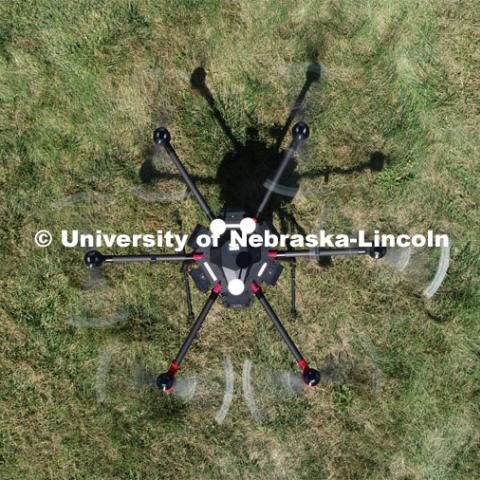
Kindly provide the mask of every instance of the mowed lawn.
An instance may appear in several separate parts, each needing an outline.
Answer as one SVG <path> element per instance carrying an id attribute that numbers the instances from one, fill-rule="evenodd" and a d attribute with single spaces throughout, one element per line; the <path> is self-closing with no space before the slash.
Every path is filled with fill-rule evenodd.
<path id="1" fill-rule="evenodd" d="M 72 2 L 4 0 L 0 5 L 0 282 L 0 479 L 137 479 L 190 478 L 394 479 L 477 479 L 480 471 L 480 363 L 479 142 L 480 44 L 477 1 L 287 1 Z M 249 200 L 249 185 L 232 181 L 232 164 L 245 179 L 247 164 L 264 165 L 312 62 L 321 66 L 320 79 L 308 90 L 304 117 L 312 132 L 298 162 L 300 193 L 284 207 L 307 232 L 322 226 L 339 233 L 378 229 L 396 233 L 423 233 L 428 229 L 450 234 L 450 264 L 445 281 L 431 300 L 421 295 L 435 273 L 438 252 L 421 250 L 403 273 L 367 258 L 334 259 L 328 266 L 302 259 L 297 265 L 298 317 L 290 318 L 288 264 L 278 284 L 266 294 L 310 362 L 325 373 L 321 387 L 308 391 L 284 390 L 274 382 L 297 368 L 258 304 L 245 311 L 230 311 L 216 305 L 181 369 L 188 384 L 176 395 L 165 396 L 148 386 L 150 376 L 167 368 L 188 328 L 182 280 L 178 265 L 107 266 L 104 279 L 87 279 L 100 288 L 87 288 L 82 248 L 64 249 L 58 240 L 62 229 L 134 234 L 170 229 L 187 233 L 206 219 L 164 158 L 152 155 L 152 130 L 160 125 L 169 126 L 173 143 L 213 210 L 218 211 L 227 197 Z M 201 66 L 218 113 L 191 84 L 190 77 Z M 218 417 L 228 378 L 233 369 L 233 398 L 225 418 Z M 38 248 L 32 239 L 39 229 L 49 229 L 55 238 L 50 248 Z M 193 291 L 194 311 L 198 313 L 206 297 Z M 385 167 L 379 172 L 369 162 L 381 156 Z M 187 398 L 194 378 L 198 383 L 192 399 Z M 273 218 L 280 229 L 280 213 Z"/>

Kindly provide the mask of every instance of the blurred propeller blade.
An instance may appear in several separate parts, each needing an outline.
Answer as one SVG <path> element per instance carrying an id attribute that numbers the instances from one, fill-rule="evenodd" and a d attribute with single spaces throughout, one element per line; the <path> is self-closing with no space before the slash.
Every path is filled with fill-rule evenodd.
<path id="1" fill-rule="evenodd" d="M 122 411 L 140 409 L 156 416 L 170 415 L 171 407 L 178 413 L 187 407 L 190 413 L 197 411 L 206 418 L 210 418 L 220 424 L 225 420 L 233 397 L 233 386 L 234 380 L 233 367 L 229 359 L 224 360 L 224 367 L 210 368 L 187 373 L 179 372 L 175 380 L 175 386 L 171 392 L 162 392 L 156 385 L 157 376 L 165 369 L 165 361 L 161 359 L 162 355 L 150 345 L 124 345 L 117 343 L 112 343 L 105 346 L 99 355 L 96 378 L 96 395 L 99 402 L 116 410 Z"/>
<path id="2" fill-rule="evenodd" d="M 449 264 L 449 246 L 443 246 L 441 247 L 424 247 L 388 248 L 385 258 L 386 262 L 379 262 L 379 268 L 384 270 L 386 265 L 390 271 L 386 275 L 390 275 L 392 270 L 397 273 L 397 279 L 411 289 L 416 294 L 421 295 L 428 299 L 432 298 L 439 289 L 445 280 Z"/>

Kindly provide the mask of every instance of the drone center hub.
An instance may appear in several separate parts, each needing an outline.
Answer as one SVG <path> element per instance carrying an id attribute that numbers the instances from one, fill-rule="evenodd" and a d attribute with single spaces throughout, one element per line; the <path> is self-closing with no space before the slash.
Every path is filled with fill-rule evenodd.
<path id="1" fill-rule="evenodd" d="M 198 290 L 205 291 L 212 288 L 219 282 L 221 283 L 221 298 L 225 307 L 243 308 L 249 305 L 254 296 L 248 287 L 253 281 L 260 285 L 263 282 L 270 286 L 274 286 L 283 269 L 274 258 L 268 256 L 269 249 L 264 246 L 256 247 L 231 244 L 231 232 L 238 231 L 248 235 L 255 233 L 263 235 L 267 231 L 277 235 L 276 230 L 270 222 L 257 223 L 254 219 L 245 216 L 245 211 L 237 209 L 227 209 L 221 212 L 220 218 L 212 221 L 209 229 L 198 224 L 188 241 L 189 246 L 199 253 L 203 254 L 202 258 L 197 262 L 198 268 L 192 270 L 191 275 Z M 197 237 L 204 234 L 217 235 L 218 241 L 217 246 L 199 247 L 196 241 Z"/>

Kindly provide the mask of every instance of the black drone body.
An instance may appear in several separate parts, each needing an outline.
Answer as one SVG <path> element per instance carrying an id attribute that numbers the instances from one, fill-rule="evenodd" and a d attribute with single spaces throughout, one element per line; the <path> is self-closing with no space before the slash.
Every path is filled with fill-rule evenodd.
<path id="1" fill-rule="evenodd" d="M 189 239 L 188 245 L 196 251 L 198 255 L 197 268 L 191 270 L 191 275 L 197 288 L 204 293 L 219 282 L 221 286 L 220 294 L 223 305 L 232 308 L 243 308 L 249 306 L 255 294 L 248 287 L 254 282 L 259 285 L 263 282 L 270 286 L 274 286 L 283 269 L 271 255 L 269 249 L 264 246 L 255 247 L 249 246 L 235 245 L 231 238 L 234 233 L 241 235 L 245 230 L 247 239 L 249 234 L 257 234 L 261 235 L 266 231 L 278 235 L 271 222 L 258 223 L 253 219 L 245 216 L 244 212 L 239 209 L 226 209 L 221 214 L 220 221 L 214 220 L 211 225 L 218 224 L 223 232 L 218 237 L 217 245 L 203 248 L 197 246 L 197 236 L 212 234 L 211 229 L 198 225 Z"/>
<path id="2" fill-rule="evenodd" d="M 164 127 L 154 131 L 154 141 L 159 147 L 164 148 L 210 222 L 208 226 L 197 225 L 188 240 L 188 246 L 192 249 L 191 253 L 165 255 L 103 255 L 96 251 L 87 252 L 84 262 L 90 267 L 98 267 L 104 263 L 129 262 L 181 262 L 192 266 L 190 274 L 198 290 L 202 292 L 210 291 L 210 295 L 192 326 L 177 355 L 166 372 L 159 375 L 157 379 L 157 386 L 164 391 L 171 391 L 175 385 L 175 376 L 187 352 L 214 303 L 220 298 L 225 307 L 238 309 L 248 307 L 254 299 L 258 300 L 292 354 L 302 373 L 302 379 L 307 386 L 316 386 L 320 381 L 320 373 L 309 366 L 282 324 L 263 293 L 262 286 L 274 287 L 284 268 L 279 262 L 283 260 L 293 260 L 298 257 L 318 257 L 340 255 L 368 255 L 375 259 L 382 258 L 386 253 L 384 248 L 340 248 L 278 251 L 270 250 L 264 245 L 236 244 L 231 240 L 235 233 L 244 235 L 247 239 L 254 234 L 263 235 L 267 230 L 273 235 L 278 235 L 272 223 L 264 218 L 265 209 L 277 185 L 299 147 L 309 137 L 309 127 L 304 123 L 297 123 L 292 130 L 292 141 L 286 150 L 271 183 L 258 207 L 255 217 L 247 217 L 242 209 L 226 208 L 215 216 L 182 164 L 170 142 L 170 133 Z M 199 239 L 203 236 L 209 236 L 218 240 L 203 247 Z M 292 312 L 295 312 L 295 283 L 292 283 Z M 187 304 L 191 313 L 190 290 L 186 282 Z"/>

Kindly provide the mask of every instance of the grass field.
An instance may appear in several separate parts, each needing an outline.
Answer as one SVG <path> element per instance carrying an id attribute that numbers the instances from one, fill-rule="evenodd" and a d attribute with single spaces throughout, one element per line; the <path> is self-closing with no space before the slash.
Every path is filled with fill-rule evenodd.
<path id="1" fill-rule="evenodd" d="M 330 1 L 278 2 L 260 1 L 98 2 L 3 1 L 0 6 L 0 187 L 1 264 L 0 313 L 0 479 L 296 478 L 301 479 L 475 479 L 480 471 L 480 345 L 479 160 L 480 51 L 478 5 L 475 1 Z M 282 126 L 311 62 L 321 64 L 321 79 L 307 94 L 309 108 L 305 114 L 311 129 L 307 152 L 297 161 L 304 193 L 285 207 L 307 231 L 322 226 L 350 233 L 361 228 L 424 233 L 428 228 L 451 235 L 450 266 L 444 284 L 430 301 L 420 295 L 426 281 L 424 251 L 412 270 L 402 275 L 367 258 L 335 259 L 329 267 L 309 261 L 298 261 L 298 319 L 289 318 L 289 268 L 268 296 L 308 359 L 326 374 L 320 388 L 292 397 L 258 383 L 266 369 L 293 371 L 293 362 L 258 305 L 233 313 L 216 304 L 181 371 L 212 383 L 189 403 L 137 385 L 130 379 L 142 370 L 163 371 L 188 329 L 180 271 L 175 265 L 110 266 L 105 273 L 107 286 L 95 292 L 84 288 L 83 249 L 64 249 L 57 240 L 62 228 L 132 233 L 181 228 L 186 233 L 205 220 L 191 195 L 182 200 L 182 183 L 148 170 L 152 130 L 164 123 L 172 132 L 172 142 L 213 209 L 218 211 L 228 194 L 249 199 L 248 191 L 225 189 L 230 159 L 260 162 L 271 153 L 272 133 Z M 218 111 L 243 149 L 239 158 L 202 96 L 190 85 L 190 75 L 202 66 Z M 224 394 L 224 362 L 234 367 L 233 402 L 222 424 L 214 420 Z M 261 418 L 252 417 L 241 386 L 244 361 L 252 363 L 252 384 Z M 37 248 L 32 238 L 42 228 L 50 230 L 56 239 L 48 249 Z M 376 151 L 386 159 L 383 171 L 362 168 Z M 198 314 L 205 296 L 195 290 L 192 297 Z M 91 318 L 110 319 L 102 328 L 89 328 Z M 161 157 L 155 159 L 157 171 L 168 173 Z"/>

